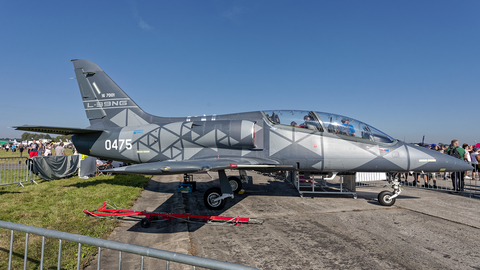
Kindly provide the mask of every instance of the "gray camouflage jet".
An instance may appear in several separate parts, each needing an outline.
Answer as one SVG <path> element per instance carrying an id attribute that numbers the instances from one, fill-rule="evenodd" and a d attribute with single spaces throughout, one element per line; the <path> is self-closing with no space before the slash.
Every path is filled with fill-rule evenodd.
<path id="1" fill-rule="evenodd" d="M 108 159 L 122 161 L 135 164 L 110 170 L 117 173 L 159 175 L 215 171 L 219 172 L 220 188 L 210 188 L 204 195 L 205 204 L 210 209 L 220 209 L 224 207 L 227 198 L 232 198 L 242 185 L 238 177 L 226 177 L 226 169 L 245 170 L 268 171 L 297 171 L 335 173 L 350 172 L 386 172 L 391 173 L 415 171 L 419 172 L 462 171 L 470 170 L 470 166 L 461 160 L 432 150 L 401 142 L 365 123 L 351 118 L 335 114 L 313 111 L 291 110 L 267 110 L 223 115 L 176 117 L 158 117 L 145 112 L 96 64 L 88 60 L 74 59 L 73 63 L 86 114 L 91 124 L 86 128 L 35 126 L 29 125 L 14 127 L 19 130 L 59 134 L 70 134 L 77 151 L 83 154 Z M 378 195 L 382 205 L 392 205 L 401 191 L 398 179 L 394 178 L 391 182 L 394 192 L 384 191 Z"/>

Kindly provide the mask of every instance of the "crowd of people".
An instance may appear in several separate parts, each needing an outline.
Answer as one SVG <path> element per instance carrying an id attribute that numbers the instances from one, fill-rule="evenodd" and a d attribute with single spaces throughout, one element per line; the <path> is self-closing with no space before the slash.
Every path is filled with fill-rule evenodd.
<path id="1" fill-rule="evenodd" d="M 32 142 L 28 144 L 19 143 L 18 145 L 12 144 L 13 145 L 8 144 L 2 145 L 1 149 L 7 152 L 10 150 L 14 153 L 18 151 L 20 152 L 20 156 L 23 156 L 23 152 L 27 152 L 30 158 L 37 156 L 65 156 L 65 146 L 63 142 L 57 144 L 53 143 L 43 142 L 32 140 Z M 75 154 L 75 150 L 73 147 L 72 150 Z"/>

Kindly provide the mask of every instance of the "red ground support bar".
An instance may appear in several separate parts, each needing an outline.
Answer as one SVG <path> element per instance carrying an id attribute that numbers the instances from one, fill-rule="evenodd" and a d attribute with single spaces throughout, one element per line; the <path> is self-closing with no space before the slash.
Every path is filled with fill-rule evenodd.
<path id="1" fill-rule="evenodd" d="M 107 209 L 107 202 L 103 202 L 103 206 L 100 208 L 93 211 L 89 211 L 84 208 L 84 213 L 90 216 L 101 217 L 116 217 L 139 216 L 145 216 L 146 219 L 152 220 L 156 218 L 161 218 L 165 220 L 170 220 L 174 218 L 180 218 L 189 220 L 192 219 L 198 219 L 206 221 L 204 222 L 217 221 L 232 222 L 235 226 L 245 222 L 255 221 L 255 223 L 262 223 L 257 220 L 249 219 L 251 218 L 233 217 L 216 216 L 200 215 L 195 215 L 188 213 L 177 214 L 171 213 L 160 213 L 140 211 L 120 209 Z"/>

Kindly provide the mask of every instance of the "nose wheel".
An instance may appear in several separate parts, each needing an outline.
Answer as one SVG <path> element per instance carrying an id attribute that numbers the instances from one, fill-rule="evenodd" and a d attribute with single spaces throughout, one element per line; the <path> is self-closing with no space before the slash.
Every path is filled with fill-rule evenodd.
<path id="1" fill-rule="evenodd" d="M 395 198 L 391 198 L 393 197 L 393 193 L 389 191 L 383 191 L 378 194 L 378 200 L 381 205 L 386 206 L 391 206 L 395 203 L 396 199 Z"/>
<path id="2" fill-rule="evenodd" d="M 389 182 L 394 190 L 392 191 L 394 192 L 387 191 L 383 191 L 378 194 L 378 200 L 381 205 L 386 206 L 390 206 L 394 205 L 396 201 L 396 197 L 398 197 L 402 191 L 402 188 L 400 188 L 400 182 L 397 176 L 397 174 L 393 174 L 395 175 L 392 181 L 390 176 L 389 181 Z"/>

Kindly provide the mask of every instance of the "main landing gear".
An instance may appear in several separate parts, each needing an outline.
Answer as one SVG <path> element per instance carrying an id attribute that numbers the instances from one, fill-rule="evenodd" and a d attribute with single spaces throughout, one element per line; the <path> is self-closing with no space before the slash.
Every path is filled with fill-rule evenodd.
<path id="1" fill-rule="evenodd" d="M 218 210 L 223 209 L 226 203 L 226 198 L 234 198 L 234 193 L 238 193 L 242 188 L 242 182 L 239 177 L 235 176 L 231 176 L 227 177 L 224 170 L 218 171 L 220 183 L 220 187 L 214 187 L 207 190 L 204 194 L 204 203 L 207 208 L 213 210 Z M 241 172 L 241 178 L 243 175 Z"/>
<path id="2" fill-rule="evenodd" d="M 383 191 L 378 194 L 378 200 L 381 205 L 386 206 L 391 206 L 395 204 L 396 199 L 400 194 L 402 192 L 402 188 L 400 188 L 400 182 L 397 174 L 396 173 L 394 174 L 389 176 L 389 183 L 394 190 L 392 191 L 394 192 L 387 191 Z"/>
<path id="3" fill-rule="evenodd" d="M 222 193 L 221 189 L 217 187 L 215 187 L 208 189 L 204 194 L 204 203 L 208 209 L 215 210 L 219 210 L 223 208 L 225 206 L 226 202 L 226 198 L 222 199 Z"/>

